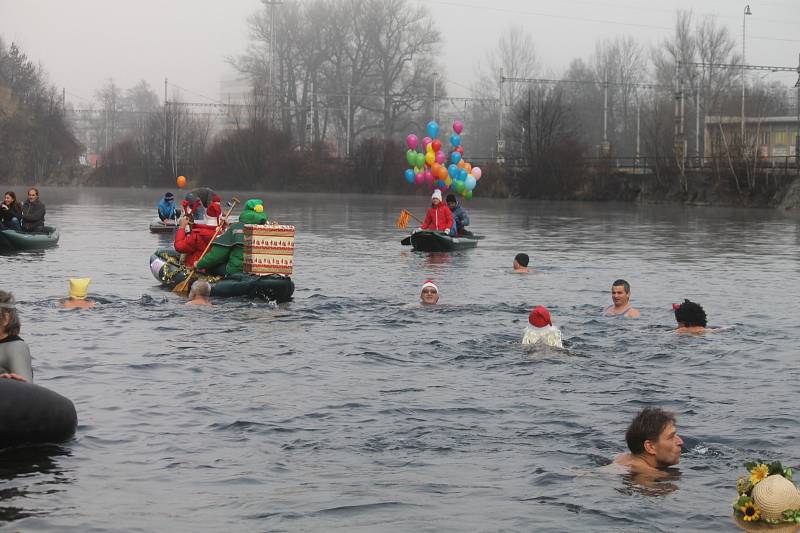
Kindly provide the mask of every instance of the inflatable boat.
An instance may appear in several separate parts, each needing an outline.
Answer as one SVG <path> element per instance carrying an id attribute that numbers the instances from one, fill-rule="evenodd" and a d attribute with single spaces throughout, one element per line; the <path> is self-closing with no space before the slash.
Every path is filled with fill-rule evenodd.
<path id="1" fill-rule="evenodd" d="M 454 237 L 439 231 L 420 230 L 413 233 L 408 237 L 402 240 L 401 244 L 410 244 L 415 251 L 432 252 L 445 252 L 476 247 L 480 236 L 458 236 Z"/>
<path id="2" fill-rule="evenodd" d="M 74 405 L 69 399 L 41 386 L 12 379 L 0 378 L 0 440 L 0 448 L 18 444 L 37 443 L 54 443 L 61 442 L 73 436 L 77 425 L 77 415 Z"/>
<path id="3" fill-rule="evenodd" d="M 290 277 L 276 274 L 260 276 L 244 273 L 220 276 L 208 275 L 197 273 L 196 279 L 208 281 L 211 286 L 211 297 L 239 297 L 258 298 L 266 300 L 273 300 L 279 303 L 290 301 L 294 290 L 294 284 Z M 150 258 L 150 268 L 153 275 L 163 286 L 171 289 L 186 279 L 189 269 L 180 263 L 180 254 L 172 248 L 162 248 L 153 253 Z"/>
<path id="4" fill-rule="evenodd" d="M 59 233 L 57 229 L 52 227 L 45 227 L 43 232 L 37 232 L 33 233 L 25 232 L 21 232 L 11 229 L 7 229 L 0 231 L 0 251 L 9 251 L 32 250 L 48 248 L 56 246 L 59 240 Z"/>
<path id="5" fill-rule="evenodd" d="M 174 233 L 177 227 L 177 221 L 173 219 L 167 219 L 165 222 L 156 217 L 151 221 L 149 225 L 149 229 L 151 233 L 156 233 L 160 234 L 169 233 Z"/>

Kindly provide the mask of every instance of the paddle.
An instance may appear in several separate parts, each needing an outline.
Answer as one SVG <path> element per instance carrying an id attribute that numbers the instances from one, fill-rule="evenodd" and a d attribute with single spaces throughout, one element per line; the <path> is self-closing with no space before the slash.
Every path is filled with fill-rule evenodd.
<path id="1" fill-rule="evenodd" d="M 187 275 L 185 279 L 175 286 L 172 290 L 173 293 L 184 295 L 188 293 L 191 282 L 196 270 L 192 268 Z M 195 263 L 199 262 L 205 255 L 218 235 L 223 225 L 218 225 L 210 241 L 209 241 L 201 255 Z M 223 217 L 224 220 L 228 220 L 227 219 L 237 203 L 239 203 L 239 198 L 234 197 L 229 204 L 230 206 L 228 210 Z"/>

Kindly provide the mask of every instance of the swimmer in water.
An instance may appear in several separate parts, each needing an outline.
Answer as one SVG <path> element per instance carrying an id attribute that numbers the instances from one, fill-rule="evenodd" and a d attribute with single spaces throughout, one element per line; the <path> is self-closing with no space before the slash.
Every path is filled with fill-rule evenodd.
<path id="1" fill-rule="evenodd" d="M 655 407 L 649 407 L 644 409 L 633 419 L 626 432 L 625 438 L 630 452 L 622 454 L 614 459 L 614 464 L 626 467 L 634 474 L 639 474 L 651 479 L 661 479 L 674 477 L 674 473 L 670 473 L 667 469 L 679 463 L 683 445 L 683 441 L 677 433 L 676 420 L 674 414 Z"/>
<path id="2" fill-rule="evenodd" d="M 529 267 L 528 269 L 529 261 L 529 255 L 522 253 L 518 253 L 515 257 L 513 261 L 513 269 L 515 273 L 529 273 Z"/>
<path id="3" fill-rule="evenodd" d="M 603 309 L 603 316 L 621 316 L 625 318 L 636 318 L 640 317 L 639 311 L 630 305 L 630 284 L 626 281 L 622 279 L 617 279 L 612 283 L 611 294 L 613 304 L 608 306 Z"/>
<path id="4" fill-rule="evenodd" d="M 209 298 L 211 290 L 210 284 L 206 281 L 199 280 L 193 283 L 189 295 L 189 301 L 186 302 L 186 305 L 211 305 Z"/>
<path id="5" fill-rule="evenodd" d="M 438 287 L 434 284 L 432 280 L 428 280 L 423 284 L 420 295 L 420 300 L 421 304 L 426 305 L 433 305 L 437 304 L 440 295 L 439 294 Z"/>
<path id="6" fill-rule="evenodd" d="M 95 301 L 87 300 L 88 290 L 87 292 L 88 287 L 91 282 L 91 278 L 74 278 L 69 280 L 69 298 L 62 302 L 62 307 L 67 308 L 82 308 L 87 309 L 95 307 Z"/>
<path id="7" fill-rule="evenodd" d="M 563 348 L 561 333 L 552 323 L 549 311 L 544 306 L 537 306 L 530 313 L 528 319 L 529 323 L 524 332 L 522 342 L 523 345 L 545 345 L 559 348 Z"/>
<path id="8" fill-rule="evenodd" d="M 673 309 L 678 326 L 675 331 L 678 333 L 690 333 L 695 334 L 718 331 L 714 329 L 707 328 L 707 316 L 702 306 L 687 299 L 681 304 L 673 304 Z"/>
<path id="9" fill-rule="evenodd" d="M 18 336 L 21 326 L 13 294 L 0 290 L 0 379 L 12 379 L 25 382 L 33 382 L 33 374 L 30 351 L 26 343 Z"/>

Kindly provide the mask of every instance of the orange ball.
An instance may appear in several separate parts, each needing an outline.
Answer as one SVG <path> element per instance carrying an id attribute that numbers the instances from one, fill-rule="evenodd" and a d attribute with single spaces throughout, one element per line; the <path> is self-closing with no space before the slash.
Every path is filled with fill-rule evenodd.
<path id="1" fill-rule="evenodd" d="M 185 187 L 187 181 L 185 177 L 181 175 L 182 176 L 178 176 L 176 182 L 178 187 L 181 188 Z"/>

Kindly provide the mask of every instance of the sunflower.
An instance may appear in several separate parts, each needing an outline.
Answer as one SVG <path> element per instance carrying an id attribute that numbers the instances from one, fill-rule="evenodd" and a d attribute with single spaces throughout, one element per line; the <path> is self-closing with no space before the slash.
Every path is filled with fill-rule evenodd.
<path id="1" fill-rule="evenodd" d="M 768 465 L 761 463 L 763 464 L 759 464 L 750 470 L 750 482 L 755 485 L 762 480 L 766 478 L 769 474 L 769 469 Z"/>
<path id="2" fill-rule="evenodd" d="M 744 505 L 739 508 L 743 516 L 742 519 L 749 522 L 754 521 L 758 521 L 760 517 L 760 511 L 751 500 Z"/>

